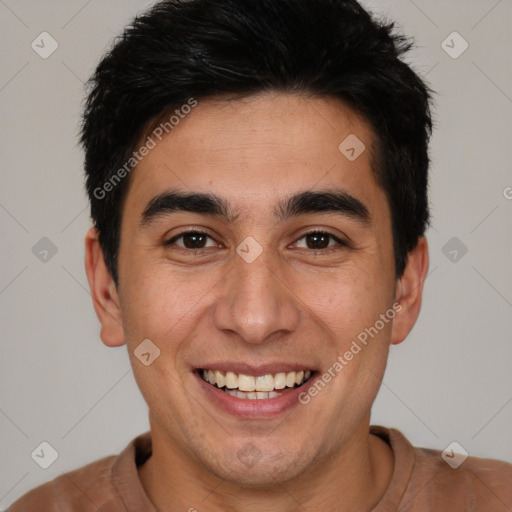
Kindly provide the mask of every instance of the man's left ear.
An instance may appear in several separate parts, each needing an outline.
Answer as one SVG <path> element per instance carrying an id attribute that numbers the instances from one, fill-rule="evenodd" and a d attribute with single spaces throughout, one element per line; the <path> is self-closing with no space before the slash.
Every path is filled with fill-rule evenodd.
<path id="1" fill-rule="evenodd" d="M 402 342 L 410 332 L 415 324 L 421 308 L 423 290 L 424 282 L 426 278 L 429 264 L 428 245 L 425 237 L 420 237 L 416 246 L 408 255 L 406 267 L 402 275 L 397 282 L 396 287 L 396 297 L 395 301 L 401 305 L 401 310 L 397 307 L 392 329 L 391 344 L 398 344 Z"/>

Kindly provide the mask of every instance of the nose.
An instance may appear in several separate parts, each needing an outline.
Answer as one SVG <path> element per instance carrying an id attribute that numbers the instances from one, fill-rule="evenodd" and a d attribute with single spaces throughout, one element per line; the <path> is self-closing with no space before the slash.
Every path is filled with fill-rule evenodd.
<path id="1" fill-rule="evenodd" d="M 225 277 L 225 287 L 215 305 L 213 315 L 215 327 L 220 330 L 235 333 L 245 342 L 251 344 L 263 344 L 272 342 L 297 329 L 301 317 L 298 297 L 286 286 L 285 277 L 277 270 L 277 266 L 271 267 L 271 255 L 269 250 L 264 251 L 256 260 L 249 263 L 237 255 L 234 259 L 234 268 Z"/>

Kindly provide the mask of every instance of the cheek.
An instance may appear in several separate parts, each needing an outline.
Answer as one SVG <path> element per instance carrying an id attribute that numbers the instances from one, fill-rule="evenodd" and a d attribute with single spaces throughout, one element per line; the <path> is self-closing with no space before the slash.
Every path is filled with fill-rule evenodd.
<path id="1" fill-rule="evenodd" d="M 155 344 L 159 353 L 157 362 L 161 372 L 138 372 L 141 379 L 148 385 L 156 384 L 173 378 L 183 382 L 190 377 L 188 364 L 194 354 L 196 334 L 203 329 L 210 329 L 209 317 L 215 285 L 222 275 L 210 272 L 192 276 L 190 272 L 181 272 L 161 262 L 151 265 L 146 262 L 146 266 L 131 266 L 132 272 L 125 281 L 124 293 L 121 297 L 123 316 L 123 325 L 125 329 L 128 349 L 132 355 L 142 341 L 148 339 Z M 131 364 L 138 368 L 141 364 L 134 359 Z"/>
<path id="2" fill-rule="evenodd" d="M 171 335 L 172 330 L 181 328 L 182 320 L 193 313 L 208 287 L 208 280 L 192 278 L 190 274 L 184 275 L 162 262 L 153 262 L 146 257 L 139 257 L 133 256 L 125 260 L 125 272 L 123 276 L 121 297 L 124 323 L 128 326 L 130 338 L 143 336 L 148 338 L 163 339 L 166 334 Z"/>
<path id="3" fill-rule="evenodd" d="M 326 336 L 320 349 L 326 353 L 324 373 L 329 373 L 332 378 L 332 385 L 327 386 L 328 390 L 325 399 L 337 404 L 336 412 L 346 414 L 347 408 L 356 416 L 361 415 L 370 405 L 377 394 L 382 376 L 385 370 L 391 336 L 392 321 L 394 314 L 392 296 L 387 283 L 379 280 L 379 276 L 353 268 L 351 272 L 339 274 L 338 278 L 325 281 L 323 293 L 311 294 L 310 304 L 315 304 L 314 311 L 317 316 L 317 325 L 322 325 Z M 327 346 L 327 340 L 331 340 L 331 346 Z"/>
<path id="4" fill-rule="evenodd" d="M 345 343 L 367 329 L 373 326 L 379 319 L 392 305 L 392 289 L 388 283 L 383 281 L 377 273 L 372 275 L 368 271 L 353 268 L 340 270 L 339 274 L 333 274 L 324 279 L 316 281 L 315 286 L 306 287 L 299 293 L 304 303 L 310 306 L 312 312 L 340 343 Z M 387 321 L 384 326 L 379 325 L 379 331 L 389 334 L 391 323 Z"/>

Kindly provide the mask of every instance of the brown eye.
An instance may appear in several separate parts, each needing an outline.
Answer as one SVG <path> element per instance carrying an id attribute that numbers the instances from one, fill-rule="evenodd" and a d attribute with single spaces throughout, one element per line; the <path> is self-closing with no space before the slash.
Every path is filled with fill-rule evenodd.
<path id="1" fill-rule="evenodd" d="M 174 245 L 180 248 L 184 249 L 195 250 L 199 250 L 207 248 L 205 245 L 207 239 L 212 238 L 204 232 L 196 231 L 187 231 L 181 233 L 177 235 L 171 239 L 165 242 L 165 246 Z M 177 244 L 176 241 L 182 239 L 182 244 Z"/>
<path id="2" fill-rule="evenodd" d="M 318 231 L 313 231 L 305 234 L 298 240 L 305 240 L 305 248 L 315 250 L 329 250 L 335 248 L 338 246 L 347 246 L 344 242 L 337 237 L 328 232 Z M 329 245 L 332 240 L 334 244 Z"/>
<path id="3" fill-rule="evenodd" d="M 190 249 L 203 248 L 205 241 L 207 237 L 205 235 L 196 233 L 187 233 L 181 236 L 184 242 L 184 246 Z"/>

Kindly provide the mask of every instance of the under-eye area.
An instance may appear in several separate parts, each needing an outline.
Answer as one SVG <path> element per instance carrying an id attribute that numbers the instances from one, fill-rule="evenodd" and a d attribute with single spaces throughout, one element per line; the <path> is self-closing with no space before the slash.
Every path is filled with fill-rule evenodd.
<path id="1" fill-rule="evenodd" d="M 277 398 L 284 394 L 302 386 L 318 373 L 310 370 L 305 370 L 286 372 L 281 372 L 274 374 L 267 374 L 256 376 L 234 373 L 236 372 L 203 369 L 199 369 L 198 373 L 204 381 L 235 398 L 256 400 Z"/>

